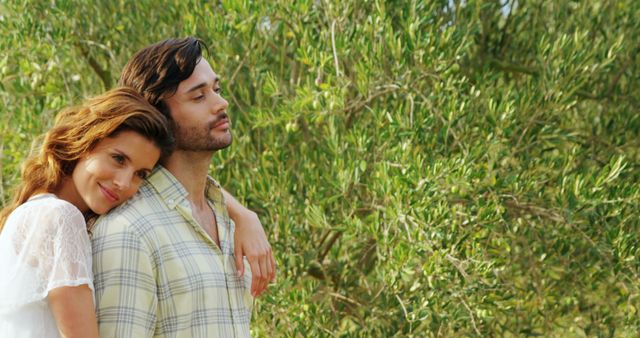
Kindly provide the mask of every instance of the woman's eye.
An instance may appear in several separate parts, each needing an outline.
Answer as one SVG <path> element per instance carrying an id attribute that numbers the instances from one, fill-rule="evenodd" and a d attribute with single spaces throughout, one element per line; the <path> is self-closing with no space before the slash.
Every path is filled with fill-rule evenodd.
<path id="1" fill-rule="evenodd" d="M 196 97 L 195 96 L 194 101 L 202 101 L 205 97 L 204 95 L 200 95 Z"/>
<path id="2" fill-rule="evenodd" d="M 125 160 L 125 159 L 122 155 L 114 154 L 116 155 L 112 155 L 112 158 L 119 164 L 124 164 Z"/>
<path id="3" fill-rule="evenodd" d="M 138 177 L 144 180 L 145 179 L 148 177 L 148 173 L 145 171 L 142 171 L 138 172 Z"/>
<path id="4" fill-rule="evenodd" d="M 221 94 L 222 93 L 222 89 L 223 88 L 219 87 L 213 90 L 218 94 Z"/>

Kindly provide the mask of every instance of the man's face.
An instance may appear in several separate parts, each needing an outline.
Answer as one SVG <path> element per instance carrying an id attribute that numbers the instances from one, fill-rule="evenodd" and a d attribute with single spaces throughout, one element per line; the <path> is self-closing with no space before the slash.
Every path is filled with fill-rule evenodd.
<path id="1" fill-rule="evenodd" d="M 227 113 L 228 102 L 221 96 L 219 78 L 205 59 L 201 58 L 190 77 L 180 83 L 175 94 L 169 98 L 165 100 L 175 124 L 176 149 L 190 151 L 214 151 L 228 147 L 232 141 L 232 137 L 230 129 L 230 122 Z"/>

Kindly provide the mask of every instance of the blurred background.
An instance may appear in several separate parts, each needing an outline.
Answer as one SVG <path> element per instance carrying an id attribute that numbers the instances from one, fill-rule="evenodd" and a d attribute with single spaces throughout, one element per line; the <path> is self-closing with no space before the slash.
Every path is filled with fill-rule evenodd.
<path id="1" fill-rule="evenodd" d="M 325 337 L 575 336 L 632 337 L 640 330 L 640 151 L 640 1 L 449 0 L 151 1 L 0 1 L 0 6 L 0 198 L 6 204 L 34 137 L 47 130 L 58 110 L 115 86 L 121 69 L 135 50 L 168 37 L 196 36 L 207 42 L 211 66 L 220 76 L 233 123 L 234 145 L 215 156 L 210 174 L 260 216 L 278 260 L 278 281 L 256 303 L 251 329 L 255 337 Z"/>

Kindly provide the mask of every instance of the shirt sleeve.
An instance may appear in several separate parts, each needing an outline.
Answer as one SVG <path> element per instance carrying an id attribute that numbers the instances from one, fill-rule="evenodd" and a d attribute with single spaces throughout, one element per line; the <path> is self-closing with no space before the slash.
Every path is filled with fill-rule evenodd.
<path id="1" fill-rule="evenodd" d="M 31 264 L 35 263 L 41 282 L 43 298 L 53 289 L 66 286 L 77 286 L 86 284 L 93 290 L 91 259 L 91 248 L 84 218 L 80 211 L 72 205 L 65 202 L 55 201 L 51 206 L 36 212 L 39 225 L 31 228 L 32 232 L 27 238 L 27 246 L 24 259 Z"/>
<path id="2" fill-rule="evenodd" d="M 130 222 L 122 215 L 102 217 L 96 223 L 92 240 L 93 254 L 94 281 L 96 288 L 96 311 L 101 337 L 152 337 L 155 331 L 157 300 L 153 265 L 150 251 Z"/>

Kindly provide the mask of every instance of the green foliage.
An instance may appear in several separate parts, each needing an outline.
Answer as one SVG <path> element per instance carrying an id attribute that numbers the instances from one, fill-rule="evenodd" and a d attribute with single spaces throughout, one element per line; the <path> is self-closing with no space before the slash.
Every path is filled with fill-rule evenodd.
<path id="1" fill-rule="evenodd" d="M 409 1 L 162 1 L 4 1 L 0 3 L 0 71 L 2 196 L 7 199 L 32 138 L 46 129 L 57 110 L 114 85 L 125 62 L 139 47 L 171 36 L 197 35 L 208 42 L 212 66 L 221 76 L 234 124 L 234 145 L 216 157 L 211 174 L 261 215 L 278 259 L 278 283 L 258 301 L 251 328 L 256 336 L 634 336 L 640 329 L 640 238 L 639 68 L 640 2 L 634 0 L 608 1 Z"/>

